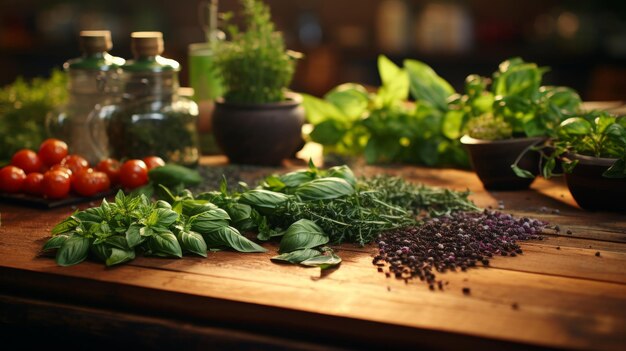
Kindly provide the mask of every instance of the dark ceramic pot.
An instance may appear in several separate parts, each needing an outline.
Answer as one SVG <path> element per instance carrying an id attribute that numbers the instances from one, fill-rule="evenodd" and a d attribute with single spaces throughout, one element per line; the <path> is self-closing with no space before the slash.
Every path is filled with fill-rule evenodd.
<path id="1" fill-rule="evenodd" d="M 232 163 L 262 165 L 280 165 L 283 159 L 291 157 L 302 144 L 302 126 L 305 120 L 304 111 L 301 105 L 302 97 L 296 94 L 289 94 L 287 100 L 281 102 L 264 104 L 234 104 L 221 101 L 216 102 L 213 118 L 213 130 L 217 143 Z"/>
<path id="2" fill-rule="evenodd" d="M 572 195 L 580 207 L 587 210 L 594 210 L 617 211 L 621 212 L 626 211 L 626 178 L 606 178 L 601 175 L 617 160 L 608 158 L 599 158 L 587 156 L 569 154 L 568 158 L 580 161 L 574 168 L 571 174 L 565 174 L 566 182 L 569 189 Z"/>
<path id="3" fill-rule="evenodd" d="M 518 190 L 527 189 L 534 180 L 534 179 L 518 177 L 511 168 L 517 157 L 530 147 L 538 144 L 546 139 L 543 138 L 517 138 L 495 141 L 475 139 L 467 135 L 461 138 L 461 142 L 465 147 L 469 154 L 471 163 L 486 190 Z M 519 162 L 519 167 L 530 171 L 534 171 L 538 170 L 540 154 L 531 150 L 526 153 Z"/>

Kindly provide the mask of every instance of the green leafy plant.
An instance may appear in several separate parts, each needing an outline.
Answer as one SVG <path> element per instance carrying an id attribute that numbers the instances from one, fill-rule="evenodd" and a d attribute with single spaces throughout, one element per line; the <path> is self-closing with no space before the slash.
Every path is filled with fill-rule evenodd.
<path id="1" fill-rule="evenodd" d="M 553 137 L 560 122 L 567 118 L 573 116 L 579 112 L 581 101 L 577 93 L 572 89 L 565 87 L 542 86 L 543 75 L 548 69 L 525 61 L 517 57 L 505 61 L 500 64 L 498 70 L 492 76 L 490 89 L 488 89 L 489 79 L 475 75 L 470 75 L 466 80 L 466 95 L 454 103 L 459 110 L 465 111 L 465 130 L 472 137 L 489 140 L 498 140 L 513 137 Z"/>
<path id="2" fill-rule="evenodd" d="M 292 80 L 296 61 L 298 57 L 296 53 L 286 50 L 283 37 L 280 32 L 276 32 L 271 17 L 269 7 L 259 0 L 241 0 L 246 27 L 246 31 L 240 31 L 235 25 L 228 25 L 228 31 L 231 37 L 230 41 L 217 42 L 215 50 L 216 56 L 216 66 L 221 73 L 225 89 L 224 101 L 234 103 L 267 103 L 285 100 L 284 92 Z"/>
<path id="3" fill-rule="evenodd" d="M 304 104 L 309 122 L 315 126 L 310 136 L 311 140 L 323 144 L 326 151 L 346 155 L 364 155 L 367 162 L 400 162 L 436 166 L 448 166 L 469 167 L 468 160 L 457 139 L 459 133 L 448 133 L 444 115 L 457 113 L 450 110 L 447 102 L 455 93 L 452 87 L 429 67 L 420 61 L 406 60 L 402 69 L 384 56 L 378 58 L 378 67 L 382 85 L 376 93 L 368 93 L 363 86 L 351 83 L 340 85 L 329 92 L 321 99 L 308 95 L 304 95 Z M 408 103 L 409 94 L 417 100 L 415 104 Z"/>
<path id="4" fill-rule="evenodd" d="M 449 84 L 425 63 L 414 60 L 405 60 L 401 69 L 384 56 L 379 56 L 378 67 L 382 85 L 375 94 L 370 94 L 361 85 L 350 83 L 341 85 L 328 92 L 322 100 L 305 94 L 304 104 L 309 122 L 315 126 L 309 138 L 314 141 L 322 144 L 328 152 L 350 155 L 364 155 L 368 163 L 399 162 L 433 166 L 446 166 L 469 167 L 467 157 L 458 140 L 464 132 L 476 137 L 495 140 L 519 136 L 552 136 L 560 122 L 578 112 L 581 98 L 570 88 L 541 86 L 543 75 L 546 69 L 518 58 L 513 58 L 502 63 L 491 79 L 470 74 L 465 81 L 465 95 L 457 94 Z M 408 102 L 409 95 L 416 100 L 414 104 Z"/>
<path id="5" fill-rule="evenodd" d="M 265 249 L 241 235 L 236 229 L 229 226 L 230 218 L 226 212 L 205 201 L 194 199 L 189 192 L 184 192 L 182 196 L 175 196 L 163 187 L 167 201 L 150 201 L 145 195 L 127 196 L 120 190 L 111 204 L 104 199 L 100 206 L 77 212 L 55 226 L 52 231 L 52 238 L 44 245 L 43 250 L 57 249 L 56 262 L 63 267 L 83 262 L 89 255 L 109 266 L 120 264 L 135 259 L 137 251 L 147 255 L 176 258 L 181 258 L 184 252 L 206 257 L 207 249 L 217 249 L 230 248 L 242 252 L 265 252 Z"/>
<path id="6" fill-rule="evenodd" d="M 626 178 L 626 118 L 613 116 L 604 111 L 591 111 L 579 117 L 571 117 L 562 122 L 557 129 L 556 137 L 551 139 L 543 145 L 533 148 L 541 154 L 541 169 L 544 177 L 549 178 L 554 175 L 557 160 L 560 160 L 564 171 L 570 174 L 579 161 L 574 156 L 581 155 L 603 158 L 612 158 L 617 160 L 602 175 L 608 178 Z M 528 177 L 530 172 L 522 169 L 516 163 L 511 166 L 519 177 Z"/>
<path id="7" fill-rule="evenodd" d="M 45 125 L 46 115 L 65 102 L 67 98 L 66 81 L 65 74 L 58 70 L 53 70 L 49 79 L 41 78 L 36 78 L 29 82 L 19 77 L 15 82 L 0 89 L 0 161 L 9 160 L 16 151 L 23 148 L 36 149 L 46 136 Z"/>

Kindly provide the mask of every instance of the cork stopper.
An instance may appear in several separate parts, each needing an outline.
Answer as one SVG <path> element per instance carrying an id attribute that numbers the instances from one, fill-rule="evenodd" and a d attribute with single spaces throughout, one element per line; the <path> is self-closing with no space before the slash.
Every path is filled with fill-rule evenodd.
<path id="1" fill-rule="evenodd" d="M 89 30 L 85 31 L 80 31 L 80 46 L 82 51 L 87 54 L 92 54 L 96 53 L 109 51 L 112 47 L 111 33 L 107 30 Z"/>
<path id="2" fill-rule="evenodd" d="M 164 48 L 163 37 L 161 32 L 132 32 L 131 35 L 131 49 L 135 57 L 155 56 L 159 55 L 163 52 Z"/>

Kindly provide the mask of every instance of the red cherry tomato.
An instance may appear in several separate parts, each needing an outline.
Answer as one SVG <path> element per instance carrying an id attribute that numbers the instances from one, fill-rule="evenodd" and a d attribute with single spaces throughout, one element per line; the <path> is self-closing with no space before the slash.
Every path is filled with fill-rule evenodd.
<path id="1" fill-rule="evenodd" d="M 74 175 L 85 169 L 89 168 L 89 164 L 87 160 L 82 157 L 78 155 L 68 155 L 62 159 L 60 164 L 71 170 Z"/>
<path id="2" fill-rule="evenodd" d="M 131 189 L 147 184 L 148 180 L 148 170 L 146 165 L 144 161 L 140 160 L 133 159 L 125 162 L 122 166 L 120 170 L 120 183 L 125 187 Z"/>
<path id="3" fill-rule="evenodd" d="M 22 149 L 14 154 L 11 161 L 11 165 L 15 166 L 23 170 L 26 174 L 34 172 L 41 172 L 43 165 L 39 157 L 34 151 L 26 149 Z"/>
<path id="4" fill-rule="evenodd" d="M 107 158 L 99 162 L 95 170 L 106 173 L 110 180 L 111 184 L 116 184 L 119 180 L 120 171 L 121 165 L 119 161 L 111 158 Z"/>
<path id="5" fill-rule="evenodd" d="M 105 173 L 96 171 L 88 170 L 90 171 L 84 171 L 76 175 L 72 181 L 72 188 L 80 195 L 88 197 L 93 196 L 98 193 L 108 189 L 110 185 L 110 182 L 108 177 Z"/>
<path id="6" fill-rule="evenodd" d="M 25 193 L 33 195 L 43 195 L 43 184 L 42 182 L 44 177 L 42 173 L 34 172 L 27 175 L 23 184 L 22 189 Z"/>
<path id="7" fill-rule="evenodd" d="M 21 169 L 17 167 L 13 166 L 4 166 L 0 171 L 0 191 L 11 193 L 16 193 L 20 191 L 26 178 L 25 172 Z"/>
<path id="8" fill-rule="evenodd" d="M 71 185 L 70 178 L 67 172 L 60 170 L 52 170 L 45 173 L 42 181 L 43 193 L 44 197 L 52 199 L 60 199 L 66 197 L 69 193 Z"/>
<path id="9" fill-rule="evenodd" d="M 66 173 L 71 177 L 69 178 L 73 177 L 73 172 L 68 168 L 67 167 L 60 164 L 57 164 L 50 167 L 49 171 L 58 170 L 62 171 Z"/>
<path id="10" fill-rule="evenodd" d="M 40 158 L 44 165 L 49 167 L 59 163 L 67 156 L 68 152 L 68 147 L 66 143 L 60 140 L 56 139 L 46 139 L 40 146 L 38 153 L 39 158 Z"/>
<path id="11" fill-rule="evenodd" d="M 147 165 L 148 170 L 150 170 L 156 167 L 164 166 L 165 164 L 164 160 L 161 158 L 157 156 L 151 156 L 143 158 L 144 163 Z"/>

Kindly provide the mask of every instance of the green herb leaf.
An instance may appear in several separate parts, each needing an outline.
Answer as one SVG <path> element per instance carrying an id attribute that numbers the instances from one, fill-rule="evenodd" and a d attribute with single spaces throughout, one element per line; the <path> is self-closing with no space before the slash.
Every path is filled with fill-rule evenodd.
<path id="1" fill-rule="evenodd" d="M 271 258 L 271 261 L 276 262 L 286 262 L 290 263 L 297 264 L 312 258 L 320 255 L 321 253 L 320 251 L 313 249 L 303 249 L 277 255 Z"/>
<path id="2" fill-rule="evenodd" d="M 296 171 L 290 172 L 280 176 L 279 179 L 285 186 L 291 188 L 296 187 L 311 180 L 315 179 L 316 175 L 308 170 L 300 170 Z"/>
<path id="3" fill-rule="evenodd" d="M 63 266 L 68 266 L 76 264 L 84 261 L 87 257 L 89 251 L 90 241 L 89 239 L 78 235 L 73 235 L 66 239 L 58 251 L 56 255 L 56 261 L 58 265 Z"/>
<path id="4" fill-rule="evenodd" d="M 442 111 L 448 111 L 447 101 L 455 92 L 451 85 L 433 71 L 431 67 L 422 62 L 415 60 L 404 60 L 404 66 L 408 73 L 411 93 L 415 99 L 428 103 L 432 106 Z"/>
<path id="5" fill-rule="evenodd" d="M 153 235 L 148 238 L 148 247 L 152 255 L 166 257 L 173 257 L 182 258 L 182 250 L 175 235 L 170 232 L 164 232 L 162 233 L 157 233 Z"/>
<path id="6" fill-rule="evenodd" d="M 198 233 L 192 231 L 188 232 L 184 231 L 180 231 L 177 236 L 181 246 L 184 251 L 191 252 L 203 257 L 207 257 L 207 245 L 202 236 Z"/>
<path id="7" fill-rule="evenodd" d="M 266 249 L 243 236 L 233 227 L 226 226 L 210 233 L 204 234 L 203 235 L 208 248 L 221 248 L 228 247 L 240 252 L 266 252 Z"/>
<path id="8" fill-rule="evenodd" d="M 527 170 L 525 170 L 516 165 L 511 165 L 511 168 L 515 174 L 519 177 L 524 178 L 535 178 L 535 175 L 529 171 Z"/>
<path id="9" fill-rule="evenodd" d="M 289 197 L 285 194 L 262 189 L 254 189 L 242 193 L 240 197 L 239 202 L 253 206 L 260 209 L 268 209 L 270 210 L 275 209 L 283 205 L 287 201 Z"/>
<path id="10" fill-rule="evenodd" d="M 71 236 L 62 234 L 58 234 L 50 238 L 44 245 L 42 250 L 45 251 L 53 249 L 59 249 L 63 244 L 63 243 Z"/>
<path id="11" fill-rule="evenodd" d="M 299 263 L 306 266 L 320 267 L 322 270 L 334 267 L 338 265 L 342 262 L 341 258 L 333 252 L 326 255 L 320 255 L 306 260 Z"/>
<path id="12" fill-rule="evenodd" d="M 299 196 L 303 200 L 307 201 L 320 200 L 328 200 L 354 194 L 355 190 L 353 186 L 345 180 L 337 177 L 328 177 L 326 178 L 320 178 L 301 185 L 296 189 L 295 194 Z"/>
<path id="13" fill-rule="evenodd" d="M 327 177 L 333 177 L 343 179 L 347 182 L 354 187 L 356 186 L 357 182 L 356 178 L 352 170 L 346 165 L 342 165 L 340 166 L 336 166 L 332 167 L 327 170 Z"/>
<path id="14" fill-rule="evenodd" d="M 78 225 L 78 222 L 74 216 L 76 212 L 72 216 L 68 217 L 53 227 L 52 232 L 51 230 L 52 235 L 56 235 L 70 232 L 74 230 Z"/>
<path id="15" fill-rule="evenodd" d="M 135 251 L 131 249 L 124 250 L 117 248 L 113 247 L 110 254 L 108 258 L 106 258 L 105 263 L 107 266 L 111 266 L 119 264 L 133 260 L 135 257 Z"/>
<path id="16" fill-rule="evenodd" d="M 306 111 L 306 115 L 308 122 L 317 125 L 327 120 L 332 119 L 339 120 L 343 119 L 343 114 L 336 106 L 331 103 L 313 96 L 306 94 L 301 94 L 303 98 L 303 105 Z"/>
<path id="17" fill-rule="evenodd" d="M 465 114 L 463 111 L 455 110 L 449 110 L 444 116 L 442 127 L 442 131 L 443 135 L 450 139 L 458 139 L 461 135 L 463 120 Z"/>
<path id="18" fill-rule="evenodd" d="M 144 239 L 141 235 L 140 232 L 141 226 L 140 226 L 136 224 L 132 224 L 126 231 L 126 241 L 128 245 L 131 249 L 138 245 L 142 243 Z"/>
<path id="19" fill-rule="evenodd" d="M 158 208 L 154 211 L 156 211 L 157 217 L 158 218 L 156 224 L 164 227 L 168 227 L 179 219 L 179 214 L 175 211 L 163 208 Z"/>
<path id="20" fill-rule="evenodd" d="M 334 120 L 327 120 L 315 125 L 313 131 L 309 134 L 312 140 L 323 145 L 333 145 L 339 143 L 344 137 L 348 131 L 344 124 L 338 121 Z"/>
<path id="21" fill-rule="evenodd" d="M 308 248 L 314 248 L 325 244 L 329 242 L 329 238 L 315 222 L 307 219 L 302 219 L 289 226 L 280 243 L 280 247 L 279 252 L 283 253 Z"/>
<path id="22" fill-rule="evenodd" d="M 574 118 L 569 118 L 560 124 L 560 131 L 567 135 L 585 135 L 591 133 L 593 129 L 590 123 L 584 119 L 579 117 L 572 117 Z"/>

